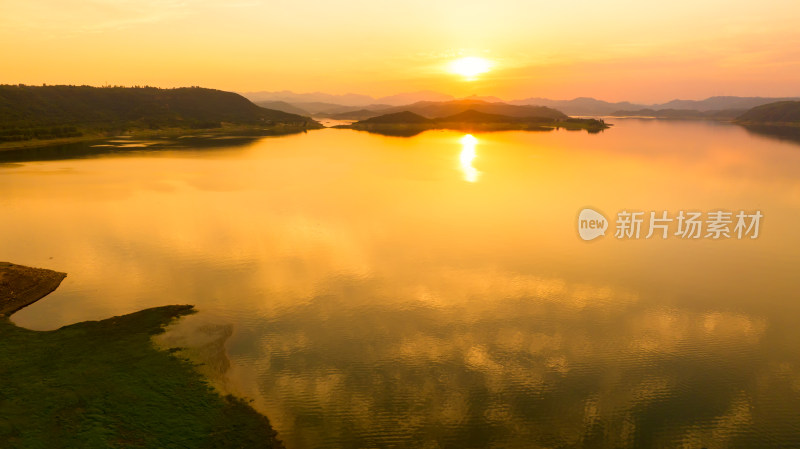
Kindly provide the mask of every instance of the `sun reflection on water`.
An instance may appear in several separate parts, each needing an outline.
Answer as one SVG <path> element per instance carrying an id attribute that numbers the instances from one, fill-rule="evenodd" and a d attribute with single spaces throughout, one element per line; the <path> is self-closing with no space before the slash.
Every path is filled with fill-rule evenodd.
<path id="1" fill-rule="evenodd" d="M 476 182 L 480 174 L 478 170 L 471 165 L 477 156 L 475 148 L 479 140 L 470 134 L 468 134 L 459 139 L 462 146 L 462 150 L 459 157 L 460 159 L 460 164 L 464 177 L 467 182 Z"/>

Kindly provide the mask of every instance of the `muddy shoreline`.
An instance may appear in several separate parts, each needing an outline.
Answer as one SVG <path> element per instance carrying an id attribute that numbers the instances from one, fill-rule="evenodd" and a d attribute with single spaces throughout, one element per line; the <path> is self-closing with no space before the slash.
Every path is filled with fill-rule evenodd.
<path id="1" fill-rule="evenodd" d="M 6 262 L 0 262 L 0 316 L 8 316 L 48 295 L 56 289 L 67 275 L 63 273 L 45 269 L 27 267 Z"/>

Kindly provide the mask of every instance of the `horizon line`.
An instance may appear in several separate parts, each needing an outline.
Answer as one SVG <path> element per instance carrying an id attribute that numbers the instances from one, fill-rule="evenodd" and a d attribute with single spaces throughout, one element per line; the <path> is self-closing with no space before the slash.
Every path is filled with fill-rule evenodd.
<path id="1" fill-rule="evenodd" d="M 319 90 L 302 92 L 297 92 L 289 89 L 275 90 L 234 90 L 196 85 L 184 85 L 165 87 L 145 84 L 121 85 L 107 83 L 102 85 L 82 84 L 52 83 L 31 84 L 23 83 L 0 83 L 0 85 L 13 86 L 72 86 L 79 87 L 84 86 L 98 88 L 146 88 L 169 89 L 192 88 L 202 88 L 239 94 L 247 98 L 246 94 L 275 94 L 286 93 L 296 95 L 325 95 L 335 97 L 344 97 L 351 96 L 366 97 L 373 100 L 379 100 L 397 96 L 427 93 L 450 97 L 448 100 L 418 100 L 413 102 L 426 101 L 444 101 L 467 100 L 473 98 L 479 99 L 490 97 L 495 98 L 505 103 L 534 99 L 539 99 L 553 101 L 573 101 L 579 99 L 589 99 L 613 104 L 618 103 L 629 103 L 643 106 L 664 104 L 675 101 L 702 101 L 714 98 L 751 98 L 774 99 L 800 99 L 800 94 L 779 96 L 759 95 L 737 95 L 733 94 L 711 95 L 698 98 L 685 98 L 677 97 L 661 102 L 638 101 L 629 99 L 613 101 L 585 95 L 580 95 L 570 98 L 553 98 L 545 96 L 535 96 L 531 95 L 520 98 L 506 99 L 492 94 L 482 95 L 474 94 L 466 96 L 457 96 L 432 90 L 405 91 L 388 95 L 378 96 L 370 94 L 350 92 L 340 94 L 327 92 Z"/>

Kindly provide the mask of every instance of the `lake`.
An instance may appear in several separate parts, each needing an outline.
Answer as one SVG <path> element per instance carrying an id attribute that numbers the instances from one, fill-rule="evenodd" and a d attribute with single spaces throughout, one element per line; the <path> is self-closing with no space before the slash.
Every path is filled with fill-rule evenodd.
<path id="1" fill-rule="evenodd" d="M 252 398 L 254 407 L 268 416 L 288 448 L 647 447 L 798 447 L 800 438 L 800 143 L 755 134 L 735 125 L 704 122 L 619 119 L 606 132 L 503 132 L 468 135 L 450 131 L 429 131 L 407 139 L 336 129 L 206 146 L 158 150 L 122 143 L 114 147 L 74 146 L 31 161 L 0 155 L 0 259 L 69 273 L 58 290 L 12 317 L 19 326 L 43 330 L 169 304 L 194 304 L 199 312 L 174 324 L 163 338 L 212 350 L 219 388 Z M 681 239 L 673 221 L 667 237 L 616 238 L 614 224 L 621 211 L 666 212 L 673 218 L 681 211 L 719 211 L 763 213 L 758 237 Z M 612 223 L 605 235 L 588 242 L 578 236 L 578 213 L 588 207 L 605 215 Z M 226 345 L 229 365 L 212 340 L 233 331 Z M 81 158 L 60 159 L 77 147 Z"/>

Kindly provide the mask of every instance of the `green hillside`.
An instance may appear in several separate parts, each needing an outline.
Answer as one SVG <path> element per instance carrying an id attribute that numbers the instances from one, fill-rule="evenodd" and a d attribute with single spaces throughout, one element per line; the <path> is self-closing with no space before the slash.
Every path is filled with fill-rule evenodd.
<path id="1" fill-rule="evenodd" d="M 782 101 L 755 107 L 738 117 L 737 121 L 742 123 L 765 124 L 773 124 L 800 125 L 800 101 Z"/>
<path id="2" fill-rule="evenodd" d="M 184 128 L 199 129 L 218 128 L 226 124 L 270 126 L 277 125 L 316 128 L 320 125 L 307 117 L 259 107 L 238 94 L 199 87 L 168 89 L 148 87 L 120 87 L 0 85 L 0 142 L 77 136 L 88 132 L 170 128 Z"/>

